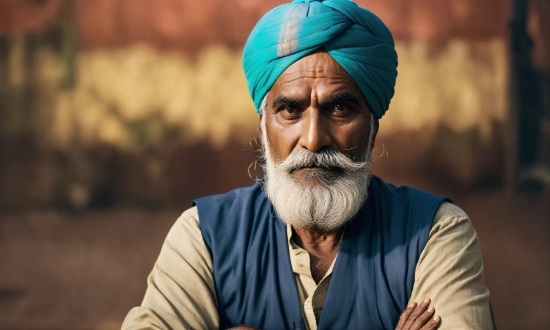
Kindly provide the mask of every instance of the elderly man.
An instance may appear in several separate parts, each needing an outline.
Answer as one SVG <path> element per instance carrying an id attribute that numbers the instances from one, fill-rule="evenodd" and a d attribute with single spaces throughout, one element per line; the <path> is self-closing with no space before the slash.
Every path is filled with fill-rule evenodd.
<path id="1" fill-rule="evenodd" d="M 394 93 L 397 59 L 391 34 L 384 24 L 372 13 L 347 0 L 298 0 L 273 9 L 260 20 L 252 32 L 244 49 L 243 63 L 250 93 L 260 115 L 260 126 L 264 157 L 264 178 L 253 186 L 196 200 L 195 206 L 183 213 L 169 233 L 156 264 L 148 279 L 148 287 L 142 306 L 131 309 L 122 328 L 226 329 L 237 326 L 266 329 L 377 329 L 444 329 L 491 329 L 489 293 L 483 283 L 481 258 L 476 235 L 466 214 L 446 199 L 407 187 L 395 187 L 370 174 L 372 150 L 378 129 L 379 120 L 384 114 Z"/>

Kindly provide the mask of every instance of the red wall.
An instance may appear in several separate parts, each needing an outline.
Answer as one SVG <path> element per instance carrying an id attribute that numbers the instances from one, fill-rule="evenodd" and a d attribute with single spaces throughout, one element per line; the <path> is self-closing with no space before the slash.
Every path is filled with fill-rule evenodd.
<path id="1" fill-rule="evenodd" d="M 5 33 L 14 34 L 22 34 L 26 32 L 38 29 L 55 20 L 58 16 L 61 10 L 63 4 L 62 0 L 0 0 L 0 35 Z"/>
<path id="2" fill-rule="evenodd" d="M 18 34 L 41 28 L 54 20 L 60 14 L 63 3 L 70 11 L 74 11 L 80 43 L 83 48 L 114 47 L 139 42 L 147 42 L 162 48 L 172 48 L 192 51 L 212 43 L 222 43 L 239 48 L 243 45 L 249 32 L 260 17 L 271 8 L 288 1 L 273 0 L 92 0 L 0 0 L 0 33 Z M 357 0 L 357 3 L 370 9 L 381 17 L 388 25 L 397 39 L 420 39 L 435 43 L 441 43 L 452 38 L 483 39 L 506 35 L 512 1 L 481 0 Z"/>
<path id="3" fill-rule="evenodd" d="M 275 0 L 194 0 L 117 0 L 75 0 L 76 19 L 78 26 L 81 46 L 85 48 L 108 47 L 123 45 L 138 42 L 148 42 L 163 48 L 174 48 L 192 51 L 212 43 L 221 43 L 240 48 L 244 43 L 248 34 L 258 19 L 271 8 L 287 1 Z M 507 35 L 507 24 L 510 14 L 510 0 L 502 1 L 488 0 L 455 0 L 451 1 L 429 0 L 357 0 L 359 4 L 370 9 L 381 17 L 388 25 L 397 39 L 422 39 L 430 42 L 441 43 L 452 38 L 483 39 Z"/>

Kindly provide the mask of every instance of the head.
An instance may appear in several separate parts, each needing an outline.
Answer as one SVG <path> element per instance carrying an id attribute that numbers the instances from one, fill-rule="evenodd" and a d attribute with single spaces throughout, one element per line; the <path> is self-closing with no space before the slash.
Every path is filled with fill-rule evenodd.
<path id="1" fill-rule="evenodd" d="M 366 199 L 371 166 L 371 151 L 376 135 L 378 122 L 371 113 L 365 100 L 352 78 L 325 52 L 317 52 L 299 60 L 282 73 L 264 99 L 260 116 L 263 152 L 265 160 L 264 171 L 264 189 L 282 220 L 295 226 L 313 230 L 331 231 L 340 227 L 355 215 Z"/>
<path id="2" fill-rule="evenodd" d="M 251 94 L 260 112 L 260 123 L 265 161 L 265 190 L 281 219 L 297 227 L 330 231 L 339 228 L 356 214 L 366 199 L 370 172 L 370 156 L 378 128 L 378 120 L 387 109 L 394 87 L 397 61 L 391 36 L 381 21 L 371 13 L 346 0 L 329 0 L 323 1 L 297 0 L 291 4 L 281 6 L 266 14 L 254 29 L 245 47 L 243 62 Z"/>

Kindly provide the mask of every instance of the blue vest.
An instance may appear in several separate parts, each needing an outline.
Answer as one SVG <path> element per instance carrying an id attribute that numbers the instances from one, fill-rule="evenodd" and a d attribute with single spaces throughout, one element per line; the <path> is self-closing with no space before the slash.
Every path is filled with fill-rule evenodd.
<path id="1" fill-rule="evenodd" d="M 318 326 L 318 330 L 333 329 L 394 329 L 401 313 L 406 307 L 413 287 L 415 270 L 418 259 L 427 241 L 433 219 L 438 208 L 445 199 L 407 187 L 395 187 L 373 176 L 369 186 L 369 197 L 355 218 L 347 225 L 336 260 L 326 299 Z M 237 189 L 224 194 L 207 197 L 195 200 L 198 210 L 202 235 L 212 258 L 213 270 L 221 329 L 243 325 L 263 329 L 306 329 L 302 314 L 295 278 L 290 262 L 285 224 L 280 221 L 259 183 L 250 187 Z"/>

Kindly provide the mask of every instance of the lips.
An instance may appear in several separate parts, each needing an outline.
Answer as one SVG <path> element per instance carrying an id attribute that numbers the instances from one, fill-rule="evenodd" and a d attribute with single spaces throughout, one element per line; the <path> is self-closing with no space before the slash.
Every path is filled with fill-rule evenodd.
<path id="1" fill-rule="evenodd" d="M 296 171 L 312 169 L 326 169 L 328 168 L 314 165 L 306 165 L 304 166 L 299 166 L 291 168 L 289 172 L 291 173 Z"/>
<path id="2" fill-rule="evenodd" d="M 340 167 L 327 167 L 311 165 L 312 166 L 303 166 L 291 169 L 289 173 L 293 173 L 299 171 L 323 172 L 336 174 L 340 174 L 344 172 Z"/>

